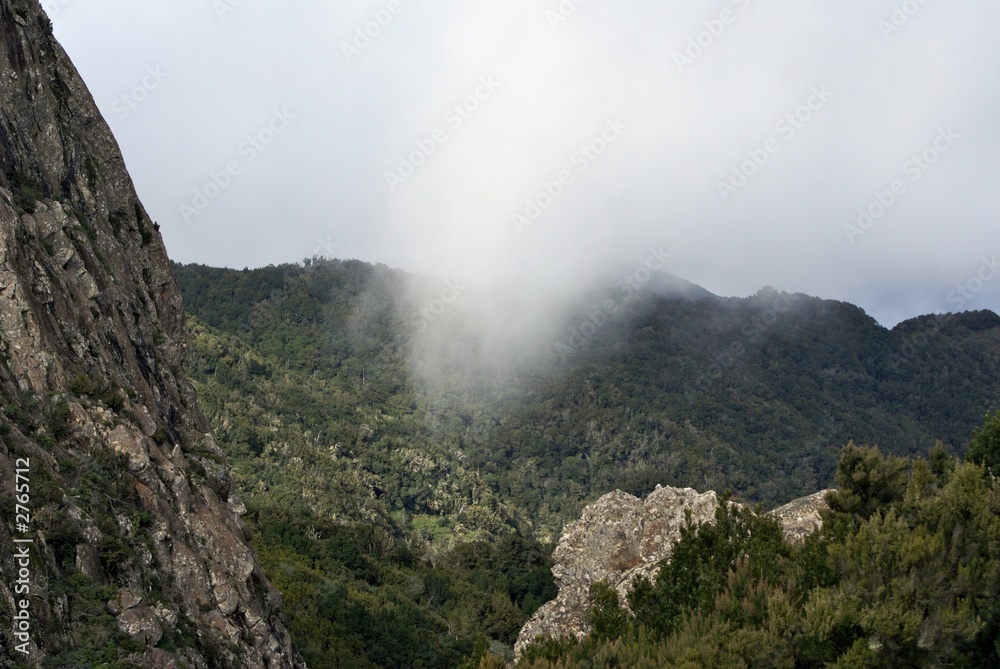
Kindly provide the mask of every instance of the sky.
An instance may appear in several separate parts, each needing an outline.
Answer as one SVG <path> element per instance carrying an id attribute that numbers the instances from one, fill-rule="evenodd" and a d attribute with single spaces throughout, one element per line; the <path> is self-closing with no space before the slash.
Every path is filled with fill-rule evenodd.
<path id="1" fill-rule="evenodd" d="M 138 192 L 176 261 L 240 268 L 294 262 L 313 256 L 356 258 L 454 281 L 517 285 L 530 292 L 585 286 L 618 274 L 629 276 L 655 256 L 658 266 L 721 295 L 746 296 L 765 286 L 858 304 L 886 327 L 918 314 L 1000 308 L 1000 42 L 995 37 L 1000 5 L 994 1 L 872 0 L 839 2 L 534 0 L 321 2 L 317 0 L 43 0 L 58 38 L 75 63 L 118 139 Z"/>

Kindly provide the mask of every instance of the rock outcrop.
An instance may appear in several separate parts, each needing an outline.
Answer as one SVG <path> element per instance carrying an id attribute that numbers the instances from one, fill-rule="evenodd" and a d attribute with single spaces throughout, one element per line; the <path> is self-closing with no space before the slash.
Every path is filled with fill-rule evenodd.
<path id="1" fill-rule="evenodd" d="M 607 494 L 585 508 L 580 519 L 567 525 L 553 554 L 553 572 L 559 591 L 556 598 L 542 606 L 522 628 L 515 647 L 518 658 L 526 646 L 539 637 L 584 637 L 590 632 L 587 614 L 592 604 L 591 585 L 601 580 L 614 587 L 623 603 L 632 584 L 639 576 L 654 579 L 662 562 L 668 560 L 688 518 L 695 524 L 713 522 L 718 503 L 715 492 L 698 493 L 694 490 L 659 486 L 644 500 L 620 491 Z M 823 524 L 820 511 L 826 507 L 824 491 L 790 503 L 771 512 L 781 523 L 789 540 L 800 540 Z"/>
<path id="2" fill-rule="evenodd" d="M 181 300 L 158 229 L 139 202 L 116 143 L 74 67 L 52 35 L 51 26 L 37 0 L 0 0 L 0 394 L 0 517 L 0 618 L 9 622 L 27 598 L 29 622 L 21 632 L 6 622 L 0 632 L 7 656 L 35 666 L 79 666 L 107 662 L 149 667 L 302 667 L 279 616 L 280 597 L 267 580 L 243 534 L 224 460 L 181 367 L 187 343 Z M 28 523 L 13 528 L 16 467 L 30 483 Z M 32 540 L 27 593 L 18 591 L 14 539 Z"/>
<path id="3" fill-rule="evenodd" d="M 777 518 L 782 526 L 786 537 L 792 541 L 799 541 L 823 526 L 821 512 L 829 507 L 824 499 L 831 490 L 824 490 L 809 496 L 797 499 L 769 512 L 769 514 Z"/>

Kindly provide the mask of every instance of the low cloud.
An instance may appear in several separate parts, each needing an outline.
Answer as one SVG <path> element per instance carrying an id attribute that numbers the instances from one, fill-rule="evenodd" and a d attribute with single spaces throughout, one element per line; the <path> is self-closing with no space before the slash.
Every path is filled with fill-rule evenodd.
<path id="1" fill-rule="evenodd" d="M 109 120 L 153 64 L 169 74 L 115 129 L 141 197 L 161 226 L 174 259 L 240 267 L 301 260 L 323 240 L 340 255 L 383 263 L 466 285 L 501 286 L 519 297 L 524 313 L 562 313 L 555 303 L 606 280 L 610 268 L 641 262 L 651 244 L 671 249 L 671 271 L 722 295 L 749 295 L 765 284 L 857 303 L 886 325 L 922 313 L 956 309 L 949 292 L 973 275 L 996 236 L 1000 96 L 994 83 L 1000 48 L 992 34 L 1000 7 L 984 0 L 958 4 L 881 1 L 862 5 L 773 5 L 755 0 L 634 7 L 606 2 L 417 3 L 389 0 L 341 5 L 295 6 L 226 1 L 222 10 L 191 1 L 152 6 L 113 0 L 49 2 L 57 32 Z M 296 117 L 238 177 L 230 174 L 224 194 L 186 220 L 181 209 L 234 159 L 234 150 L 276 110 L 288 108 Z M 904 165 L 938 143 L 942 128 L 958 136 L 915 181 Z M 1000 309 L 1000 288 L 990 281 L 963 307 Z M 480 316 L 484 322 L 517 320 L 500 311 Z M 543 287 L 545 308 L 529 304 Z"/>

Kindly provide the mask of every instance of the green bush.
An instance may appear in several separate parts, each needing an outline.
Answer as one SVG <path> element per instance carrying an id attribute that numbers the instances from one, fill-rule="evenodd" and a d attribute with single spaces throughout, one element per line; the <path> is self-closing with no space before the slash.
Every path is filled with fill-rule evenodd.
<path id="1" fill-rule="evenodd" d="M 930 452 L 937 465 L 922 458 L 906 462 L 854 444 L 845 448 L 837 478 L 852 486 L 850 497 L 824 514 L 824 529 L 796 545 L 788 545 L 767 519 L 755 519 L 751 511 L 720 508 L 715 524 L 686 527 L 669 563 L 662 566 L 655 583 L 639 580 L 628 597 L 636 619 L 623 617 L 609 588 L 595 587 L 596 602 L 590 616 L 595 632 L 585 641 L 542 642 L 528 650 L 518 669 L 591 669 L 595 667 L 767 667 L 787 669 L 831 667 L 1000 667 L 1000 480 L 983 476 L 980 464 L 942 462 L 938 448 Z"/>
<path id="2" fill-rule="evenodd" d="M 101 379 L 96 381 L 84 373 L 79 373 L 69 382 L 69 389 L 72 394 L 78 397 L 84 397 L 101 402 L 111 409 L 117 411 L 123 410 L 125 400 L 123 391 L 108 381 Z"/>
<path id="3" fill-rule="evenodd" d="M 14 203 L 17 209 L 25 213 L 32 214 L 35 212 L 35 203 L 45 198 L 46 194 L 42 184 L 21 172 L 15 172 L 10 179 L 10 183 L 14 198 Z"/>
<path id="4" fill-rule="evenodd" d="M 974 431 L 966 456 L 968 461 L 984 466 L 994 474 L 1000 474 L 1000 410 L 987 415 L 983 424 Z"/>

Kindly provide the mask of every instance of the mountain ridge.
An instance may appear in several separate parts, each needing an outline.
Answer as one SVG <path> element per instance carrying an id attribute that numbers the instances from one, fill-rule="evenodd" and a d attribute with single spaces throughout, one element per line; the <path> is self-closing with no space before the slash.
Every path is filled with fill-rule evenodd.
<path id="1" fill-rule="evenodd" d="M 435 283 L 427 278 L 426 291 L 414 298 L 406 288 L 406 273 L 356 261 L 318 261 L 309 265 L 289 265 L 242 271 L 175 265 L 189 310 L 203 324 L 236 336 L 280 368 L 284 361 L 358 399 L 375 392 L 405 407 L 414 444 L 441 430 L 467 445 L 459 448 L 484 473 L 505 480 L 511 470 L 531 462 L 542 464 L 570 489 L 582 483 L 589 499 L 616 487 L 644 495 L 657 483 L 729 490 L 772 505 L 826 487 L 833 475 L 840 446 L 851 440 L 880 443 L 890 452 L 918 454 L 940 439 L 960 451 L 983 414 L 994 407 L 1000 389 L 995 373 L 1000 363 L 1000 328 L 928 328 L 935 318 L 887 330 L 856 305 L 769 290 L 744 298 L 673 300 L 646 293 L 620 303 L 619 316 L 607 319 L 569 358 L 527 352 L 510 364 L 472 359 L 480 342 L 464 327 L 458 303 L 433 322 L 433 335 L 448 346 L 443 358 L 412 347 L 414 304 L 435 296 Z M 605 292 L 568 309 L 567 322 L 581 322 Z M 413 370 L 424 366 L 436 370 L 442 385 L 423 386 Z M 993 323 L 997 316 L 979 312 L 951 320 Z M 520 480 L 500 484 L 505 494 L 522 489 Z M 330 434 L 352 432 L 347 417 Z M 296 350 L 308 340 L 308 358 L 299 358 Z M 928 344 L 915 346 L 913 335 L 926 335 Z M 478 302 L 471 287 L 462 299 Z M 783 470 L 781 485 L 772 473 Z M 196 373 L 200 383 L 215 381 Z"/>

